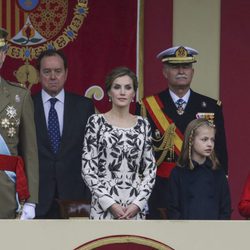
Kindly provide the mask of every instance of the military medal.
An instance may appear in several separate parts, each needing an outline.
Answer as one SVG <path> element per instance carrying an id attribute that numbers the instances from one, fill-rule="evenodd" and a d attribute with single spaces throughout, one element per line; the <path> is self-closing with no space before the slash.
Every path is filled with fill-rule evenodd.
<path id="1" fill-rule="evenodd" d="M 7 133 L 9 137 L 13 137 L 16 133 L 16 129 L 13 127 L 11 127 L 9 128 Z"/>
<path id="2" fill-rule="evenodd" d="M 206 119 L 210 122 L 213 123 L 214 123 L 215 114 L 213 113 L 197 113 L 196 116 L 197 119 L 201 118 Z"/>
<path id="3" fill-rule="evenodd" d="M 6 110 L 7 114 L 7 115 L 11 120 L 11 118 L 15 118 L 17 114 L 16 109 L 12 106 L 7 106 Z"/>
<path id="4" fill-rule="evenodd" d="M 157 129 L 155 129 L 155 133 L 154 131 L 155 137 L 156 139 L 160 139 L 161 138 L 160 131 Z"/>
<path id="5" fill-rule="evenodd" d="M 10 122 L 9 119 L 5 118 L 4 117 L 1 121 L 1 127 L 6 129 L 7 128 L 10 126 Z"/>
<path id="6" fill-rule="evenodd" d="M 177 109 L 177 113 L 180 115 L 183 115 L 184 111 L 185 110 L 181 107 Z"/>
<path id="7" fill-rule="evenodd" d="M 207 104 L 204 100 L 201 104 L 202 108 L 206 108 L 207 106 Z"/>
<path id="8" fill-rule="evenodd" d="M 18 104 L 20 101 L 20 96 L 18 95 L 15 96 L 15 100 Z"/>
<path id="9" fill-rule="evenodd" d="M 5 110 L 6 110 L 6 117 L 1 119 L 1 121 L 0 123 L 2 128 L 6 129 L 8 137 L 14 137 L 17 131 L 16 130 L 16 126 L 17 128 L 20 124 L 20 119 L 16 119 L 17 114 L 17 110 L 12 106 L 7 106 Z M 15 99 L 18 99 L 17 96 L 19 97 L 17 94 Z"/>
<path id="10" fill-rule="evenodd" d="M 184 111 L 184 105 L 186 102 L 182 99 L 180 99 L 176 101 L 177 111 L 177 112 L 179 115 L 183 115 Z"/>
<path id="11" fill-rule="evenodd" d="M 17 128 L 20 124 L 20 119 L 15 119 L 16 123 L 16 126 Z"/>

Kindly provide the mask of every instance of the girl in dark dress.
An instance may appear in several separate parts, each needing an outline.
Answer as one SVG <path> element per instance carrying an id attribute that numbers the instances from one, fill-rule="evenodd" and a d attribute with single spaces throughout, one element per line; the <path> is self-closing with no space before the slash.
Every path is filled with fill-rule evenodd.
<path id="1" fill-rule="evenodd" d="M 229 188 L 226 176 L 223 170 L 220 166 L 217 158 L 214 152 L 215 136 L 215 128 L 214 124 L 206 119 L 200 118 L 190 122 L 186 129 L 183 143 L 181 153 L 176 166 L 171 172 L 169 184 L 169 194 L 168 198 L 169 202 L 168 213 L 168 218 L 170 219 L 197 220 L 209 220 L 230 219 L 231 211 L 231 204 Z"/>

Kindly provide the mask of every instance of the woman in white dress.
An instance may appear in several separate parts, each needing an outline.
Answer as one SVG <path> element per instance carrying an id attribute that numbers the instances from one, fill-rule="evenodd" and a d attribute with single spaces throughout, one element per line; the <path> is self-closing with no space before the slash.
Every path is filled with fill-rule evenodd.
<path id="1" fill-rule="evenodd" d="M 82 159 L 82 177 L 90 189 L 92 194 L 92 198 L 90 216 L 91 219 L 145 219 L 147 207 L 147 202 L 152 190 L 155 181 L 156 171 L 156 166 L 152 148 L 151 137 L 151 131 L 149 123 L 146 119 L 139 116 L 132 115 L 129 111 L 131 101 L 133 101 L 138 85 L 136 75 L 129 69 L 125 67 L 120 67 L 113 70 L 106 78 L 106 90 L 112 104 L 111 110 L 106 113 L 92 115 L 89 119 L 86 128 Z"/>

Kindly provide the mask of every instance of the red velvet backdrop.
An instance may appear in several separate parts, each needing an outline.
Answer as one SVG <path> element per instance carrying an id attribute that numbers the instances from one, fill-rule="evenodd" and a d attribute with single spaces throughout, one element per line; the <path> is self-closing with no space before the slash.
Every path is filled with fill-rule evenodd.
<path id="1" fill-rule="evenodd" d="M 137 3 L 140 1 L 132 0 L 121 1 L 113 0 L 88 0 L 88 6 L 89 10 L 87 16 L 72 42 L 69 42 L 63 49 L 69 61 L 69 74 L 66 89 L 79 94 L 85 94 L 86 89 L 94 85 L 99 85 L 103 90 L 105 76 L 112 68 L 123 65 L 127 66 L 136 72 L 137 26 Z M 144 64 L 144 80 L 145 94 L 148 95 L 160 91 L 166 87 L 166 82 L 162 75 L 162 65 L 156 58 L 156 54 L 168 47 L 172 45 L 172 0 L 144 0 L 144 62 L 139 62 Z M 11 23 L 9 30 L 10 34 L 8 38 L 11 39 L 22 28 L 25 23 L 25 11 L 18 7 L 17 0 L 2 0 L 2 6 L 0 6 L 0 12 L 2 13 L 1 22 L 3 27 L 7 28 L 7 22 Z M 13 81 L 17 81 L 13 74 L 25 61 L 21 58 L 15 59 L 8 57 L 5 63 L 4 68 L 1 74 L 6 78 Z M 77 0 L 68 1 L 68 14 L 63 27 L 57 35 L 61 35 L 63 31 L 70 23 L 74 14 L 75 7 L 78 1 Z M 51 0 L 41 0 L 41 4 L 31 12 L 31 15 L 41 15 L 39 8 L 42 4 L 42 11 L 49 7 L 56 9 L 56 2 L 63 3 L 64 0 L 59 1 Z M 106 111 L 110 106 L 106 97 L 101 101 L 96 101 L 97 108 L 101 111 Z M 33 85 L 32 92 L 34 93 L 40 90 L 40 85 Z M 35 29 L 41 28 L 39 23 L 35 24 L 31 19 L 31 23 Z M 56 36 L 46 40 L 55 42 Z M 47 19 L 44 23 L 47 28 L 50 27 Z M 34 44 L 29 48 L 36 48 L 40 45 Z M 28 62 L 35 66 L 35 59 Z M 45 5 L 45 3 L 54 3 L 54 5 Z M 48 13 L 48 18 L 55 13 Z M 45 36 L 50 37 L 49 31 Z M 14 50 L 10 53 L 15 54 Z"/>
<path id="2" fill-rule="evenodd" d="M 113 68 L 119 66 L 127 66 L 136 72 L 136 55 L 137 33 L 137 1 L 133 0 L 120 1 L 114 0 L 88 0 L 88 13 L 83 23 L 78 32 L 75 32 L 76 37 L 73 41 L 62 47 L 68 59 L 69 71 L 68 80 L 65 86 L 66 89 L 76 93 L 84 95 L 86 90 L 94 85 L 100 86 L 104 91 L 104 80 L 107 73 Z M 14 59 L 8 56 L 2 74 L 6 78 L 15 81 L 17 81 L 13 75 L 13 71 L 15 71 L 25 62 L 21 59 Z M 61 35 L 70 24 L 75 13 L 75 7 L 79 1 L 72 0 L 68 2 L 68 14 L 66 17 L 64 25 L 56 36 L 46 41 L 55 41 L 57 37 Z M 43 11 L 50 10 L 56 11 L 56 7 L 58 3 L 62 5 L 65 0 L 42 0 L 38 7 L 42 8 Z M 106 97 L 102 101 L 96 102 L 96 106 L 101 111 L 105 111 L 110 107 Z M 37 14 L 39 18 L 41 15 L 39 8 L 35 8 L 31 13 L 33 16 Z M 41 22 L 33 23 L 31 19 L 31 23 L 37 31 L 40 27 Z M 11 0 L 12 8 L 12 13 L 17 7 L 17 1 Z M 40 85 L 33 85 L 32 92 L 34 93 L 40 90 Z M 8 0 L 1 6 L 2 12 L 6 12 L 6 7 Z M 48 20 L 44 19 L 44 24 L 46 28 L 50 27 Z M 19 14 L 25 15 L 23 9 L 19 10 Z M 48 17 L 52 16 L 54 12 L 48 12 Z M 47 32 L 45 35 L 46 39 L 51 35 Z M 33 65 L 35 64 L 35 59 L 29 62 Z M 51 25 L 51 33 L 55 27 Z M 14 34 L 11 33 L 9 38 L 12 38 Z M 38 45 L 32 45 L 33 48 L 40 46 Z M 10 17 L 6 15 L 3 19 Z M 13 13 L 11 17 L 16 17 Z M 6 21 L 1 23 L 6 25 Z M 46 6 L 46 3 L 52 4 Z"/>
<path id="3" fill-rule="evenodd" d="M 145 19 L 144 24 L 145 28 L 144 33 L 144 92 L 145 96 L 151 95 L 156 93 L 166 88 L 167 86 L 166 80 L 163 76 L 162 71 L 162 63 L 155 57 L 158 53 L 167 48 L 172 46 L 172 42 L 173 8 L 173 0 L 145 0 Z"/>
<path id="4" fill-rule="evenodd" d="M 238 215 L 237 206 L 243 185 L 249 171 L 250 161 L 248 157 L 250 140 L 248 98 L 250 88 L 247 79 L 249 68 L 248 62 L 250 57 L 250 29 L 247 21 L 250 15 L 250 2 L 246 0 L 221 0 L 221 38 L 220 95 L 223 102 L 229 154 L 229 180 L 232 194 L 233 214 L 234 219 L 242 218 Z M 66 89 L 83 95 L 86 89 L 94 85 L 99 85 L 102 89 L 106 74 L 115 66 L 125 65 L 136 71 L 137 9 L 137 1 L 133 0 L 120 1 L 116 0 L 88 0 L 89 12 L 75 39 L 63 48 L 69 60 L 69 76 Z M 144 0 L 144 90 L 145 96 L 166 88 L 166 83 L 163 77 L 161 64 L 155 57 L 158 52 L 170 46 L 172 42 L 172 0 Z M 15 8 L 11 7 L 7 13 L 8 4 L 16 4 L 16 0 L 2 0 L 1 13 L 1 25 L 6 28 L 7 20 L 11 19 L 11 29 L 16 28 Z M 7 79 L 16 80 L 12 73 L 25 63 L 20 59 L 15 59 L 8 57 L 1 73 Z M 68 1 L 68 16 L 63 28 L 68 25 L 72 18 L 77 1 Z M 109 107 L 106 97 L 102 102 L 98 102 L 97 106 L 100 111 L 106 111 Z M 19 24 L 21 29 L 23 23 L 24 11 L 19 11 Z M 36 92 L 40 87 L 35 85 L 31 91 Z M 44 2 L 61 2 L 52 0 L 40 0 Z"/>
<path id="5" fill-rule="evenodd" d="M 221 79 L 220 88 L 221 98 L 223 102 L 229 154 L 229 178 L 232 196 L 233 208 L 233 219 L 240 219 L 237 208 L 243 186 L 250 168 L 250 158 L 248 157 L 250 149 L 250 131 L 249 127 L 250 121 L 248 100 L 250 88 L 248 76 L 249 72 L 249 68 L 250 52 L 249 48 L 250 40 L 250 31 L 248 22 L 250 15 L 250 2 L 246 0 L 240 0 L 236 1 L 232 0 L 221 0 L 221 64 L 220 73 Z"/>
<path id="6" fill-rule="evenodd" d="M 250 12 L 250 2 L 245 0 L 233 1 L 235 0 L 221 0 L 221 73 L 220 92 L 223 103 L 229 153 L 229 180 L 231 188 L 233 207 L 233 219 L 241 218 L 236 210 L 242 188 L 249 169 L 250 161 L 247 156 L 249 152 L 250 137 L 248 107 L 247 101 L 250 88 L 247 79 L 249 68 L 248 61 L 250 57 L 250 31 L 248 23 Z M 114 0 L 88 0 L 89 12 L 75 40 L 63 48 L 69 60 L 69 76 L 66 89 L 83 95 L 86 89 L 94 84 L 103 87 L 105 76 L 113 67 L 125 65 L 136 71 L 137 10 L 137 1 L 133 0 L 120 1 Z M 170 46 L 172 42 L 172 0 L 144 0 L 144 82 L 145 96 L 166 88 L 166 83 L 163 77 L 161 64 L 155 57 L 158 52 Z M 15 59 L 8 57 L 1 73 L 7 79 L 16 80 L 12 73 L 24 62 L 20 59 Z M 12 4 L 17 1 L 2 0 L 1 12 L 2 26 L 7 25 L 6 18 L 15 18 L 14 8 L 10 8 L 11 16 L 7 16 L 5 8 L 8 2 Z M 77 1 L 68 1 L 69 7 L 68 19 L 72 18 L 74 8 Z M 97 103 L 98 108 L 103 112 L 109 108 L 106 97 L 101 105 Z M 22 26 L 24 13 L 20 11 L 20 26 Z M 31 91 L 36 92 L 40 87 L 35 85 Z M 66 20 L 64 27 L 71 21 Z"/>

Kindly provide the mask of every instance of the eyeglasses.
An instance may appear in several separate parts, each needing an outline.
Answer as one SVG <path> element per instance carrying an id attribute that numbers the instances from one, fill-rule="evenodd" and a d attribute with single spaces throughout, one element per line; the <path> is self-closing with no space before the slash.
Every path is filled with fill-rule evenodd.
<path id="1" fill-rule="evenodd" d="M 60 68 L 56 69 L 44 69 L 40 72 L 46 77 L 49 77 L 53 75 L 57 77 L 60 77 L 64 72 L 64 70 Z"/>

